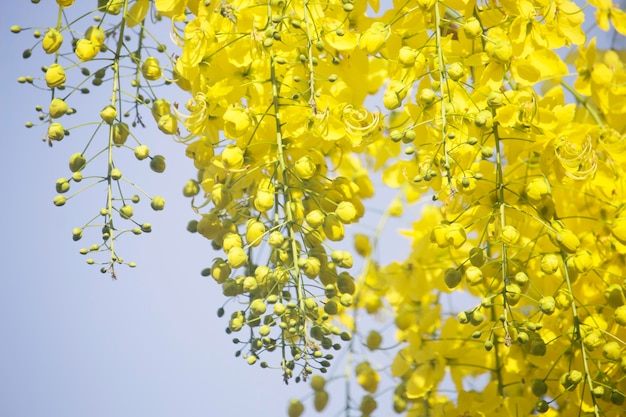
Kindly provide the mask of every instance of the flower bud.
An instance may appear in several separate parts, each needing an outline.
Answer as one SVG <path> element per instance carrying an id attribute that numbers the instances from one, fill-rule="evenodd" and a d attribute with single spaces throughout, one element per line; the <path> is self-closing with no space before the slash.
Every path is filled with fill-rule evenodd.
<path id="1" fill-rule="evenodd" d="M 235 139 L 244 135 L 250 126 L 251 122 L 249 115 L 245 110 L 239 107 L 230 106 L 223 115 L 224 125 L 224 131 L 227 137 Z"/>
<path id="2" fill-rule="evenodd" d="M 241 168 L 243 164 L 244 156 L 243 150 L 235 145 L 231 144 L 225 147 L 222 153 L 222 162 L 224 169 L 229 170 L 236 170 Z"/>
<path id="3" fill-rule="evenodd" d="M 531 180 L 526 186 L 525 193 L 526 191 L 526 196 L 530 202 L 536 204 L 541 202 L 545 196 L 550 193 L 549 186 L 545 179 L 542 177 L 536 177 Z"/>
<path id="4" fill-rule="evenodd" d="M 22 30 L 22 28 L 18 25 L 14 25 L 10 27 L 10 30 L 11 32 L 16 34 L 21 32 Z"/>
<path id="5" fill-rule="evenodd" d="M 62 7 L 66 8 L 69 7 L 73 5 L 75 0 L 56 0 L 57 4 Z"/>
<path id="6" fill-rule="evenodd" d="M 284 241 L 284 237 L 280 232 L 275 230 L 270 233 L 268 240 L 268 244 L 273 248 L 277 248 L 281 247 Z"/>
<path id="7" fill-rule="evenodd" d="M 307 223 L 311 228 L 316 229 L 322 225 L 324 221 L 325 217 L 325 216 L 321 210 L 317 209 L 313 210 L 311 210 L 305 217 L 305 219 Z"/>
<path id="8" fill-rule="evenodd" d="M 555 299 L 551 296 L 548 296 L 541 298 L 539 302 L 539 308 L 541 312 L 547 315 L 551 315 L 555 312 L 556 308 L 556 303 Z"/>
<path id="9" fill-rule="evenodd" d="M 251 302 L 250 307 L 250 312 L 256 316 L 260 316 L 264 314 L 265 313 L 267 309 L 267 305 L 265 303 L 262 299 L 256 299 Z"/>
<path id="10" fill-rule="evenodd" d="M 521 289 L 518 285 L 514 284 L 511 284 L 506 286 L 506 288 L 505 297 L 508 304 L 512 305 L 516 305 L 519 301 L 521 297 L 521 293 L 522 293 Z"/>
<path id="11" fill-rule="evenodd" d="M 483 29 L 479 21 L 475 17 L 471 17 L 467 19 L 463 27 L 463 31 L 468 39 L 473 39 L 479 36 L 483 33 Z"/>
<path id="12" fill-rule="evenodd" d="M 243 241 L 241 237 L 238 233 L 228 232 L 223 236 L 222 243 L 222 248 L 226 254 L 233 248 L 236 247 L 243 248 Z"/>
<path id="13" fill-rule="evenodd" d="M 91 60 L 97 55 L 99 51 L 99 47 L 93 44 L 92 40 L 85 39 L 81 39 L 77 41 L 75 52 L 77 57 L 83 62 Z"/>
<path id="14" fill-rule="evenodd" d="M 426 107 L 434 103 L 434 102 L 437 97 L 436 93 L 431 89 L 429 88 L 424 88 L 419 92 L 418 97 L 418 101 L 422 106 Z"/>
<path id="15" fill-rule="evenodd" d="M 72 155 L 71 156 L 69 162 L 69 168 L 71 172 L 76 172 L 80 171 L 84 168 L 86 164 L 86 160 L 82 153 L 76 153 Z"/>
<path id="16" fill-rule="evenodd" d="M 465 72 L 463 64 L 459 62 L 454 62 L 448 67 L 447 71 L 448 77 L 454 81 L 459 81 L 465 74 Z"/>
<path id="17" fill-rule="evenodd" d="M 63 139 L 65 135 L 65 132 L 63 126 L 59 123 L 53 123 L 49 125 L 47 135 L 48 139 L 52 141 L 59 141 Z"/>
<path id="18" fill-rule="evenodd" d="M 161 116 L 158 122 L 158 127 L 160 131 L 166 134 L 172 135 L 177 133 L 178 129 L 177 120 L 175 116 L 170 114 L 166 114 Z"/>
<path id="19" fill-rule="evenodd" d="M 211 275 L 215 281 L 219 284 L 224 283 L 231 273 L 231 269 L 224 259 L 220 258 L 216 258 L 213 263 L 211 267 Z"/>
<path id="20" fill-rule="evenodd" d="M 522 271 L 518 271 L 513 278 L 514 283 L 523 288 L 530 282 L 528 275 L 524 272 Z"/>
<path id="21" fill-rule="evenodd" d="M 508 245 L 514 245 L 519 241 L 520 237 L 520 233 L 515 227 L 510 225 L 506 225 L 502 230 L 501 234 L 501 238 L 504 243 Z"/>
<path id="22" fill-rule="evenodd" d="M 66 114 L 68 107 L 67 103 L 63 100 L 58 98 L 54 98 L 50 104 L 49 111 L 50 117 L 54 119 L 59 118 Z"/>
<path id="23" fill-rule="evenodd" d="M 457 287 L 460 283 L 462 279 L 462 274 L 458 269 L 454 268 L 448 268 L 444 273 L 444 281 L 447 287 L 451 289 Z"/>
<path id="24" fill-rule="evenodd" d="M 577 253 L 576 254 L 573 259 L 573 264 L 575 271 L 581 274 L 585 274 L 593 269 L 594 265 L 593 259 L 590 251 L 586 250 L 582 250 Z"/>
<path id="25" fill-rule="evenodd" d="M 97 26 L 90 26 L 85 33 L 85 38 L 89 40 L 98 48 L 104 44 L 105 39 L 105 35 L 104 30 Z"/>
<path id="26" fill-rule="evenodd" d="M 129 205 L 125 205 L 119 209 L 119 213 L 122 218 L 125 219 L 129 219 L 133 216 L 134 212 L 133 207 Z"/>
<path id="27" fill-rule="evenodd" d="M 327 404 L 329 399 L 329 395 L 328 392 L 321 390 L 323 391 L 316 391 L 314 394 L 314 407 L 317 412 L 320 412 L 324 410 Z M 346 3 L 349 4 L 351 3 Z"/>
<path id="28" fill-rule="evenodd" d="M 493 118 L 492 113 L 488 110 L 482 110 L 475 116 L 474 121 L 475 126 L 476 126 L 483 129 L 488 129 L 492 128 L 493 124 Z"/>
<path id="29" fill-rule="evenodd" d="M 614 312 L 614 317 L 615 323 L 619 324 L 618 325 L 626 327 L 626 305 L 622 305 L 622 306 L 617 307 Z"/>
<path id="30" fill-rule="evenodd" d="M 554 254 L 547 254 L 542 256 L 540 267 L 542 272 L 544 272 L 547 276 L 555 273 L 558 271 L 560 262 L 558 256 Z"/>
<path id="31" fill-rule="evenodd" d="M 331 254 L 331 258 L 335 264 L 339 267 L 344 268 L 351 268 L 353 265 L 353 259 L 351 253 L 347 251 L 341 250 L 334 250 Z"/>
<path id="32" fill-rule="evenodd" d="M 446 237 L 449 227 L 448 225 L 441 224 L 437 225 L 431 230 L 430 239 L 431 242 L 437 244 L 441 248 L 446 248 L 449 246 L 449 242 Z"/>
<path id="33" fill-rule="evenodd" d="M 472 247 L 474 248 L 470 249 L 469 255 L 469 259 L 472 265 L 477 267 L 481 267 L 485 262 L 485 257 L 483 249 L 479 247 Z"/>
<path id="34" fill-rule="evenodd" d="M 61 195 L 56 195 L 53 200 L 53 204 L 58 207 L 62 206 L 66 203 L 67 199 L 66 197 Z"/>
<path id="35" fill-rule="evenodd" d="M 185 184 L 183 188 L 183 195 L 186 197 L 193 197 L 197 195 L 200 191 L 200 187 L 197 181 L 192 179 L 189 179 Z M 135 148 L 136 152 L 137 148 Z"/>
<path id="36" fill-rule="evenodd" d="M 401 106 L 402 102 L 407 95 L 408 89 L 401 81 L 393 80 L 389 82 L 389 83 L 384 93 L 383 98 L 383 103 L 386 109 L 393 110 Z"/>
<path id="37" fill-rule="evenodd" d="M 304 406 L 300 401 L 296 399 L 292 399 L 288 407 L 288 417 L 300 417 L 304 410 Z"/>
<path id="38" fill-rule="evenodd" d="M 334 241 L 338 241 L 342 240 L 345 234 L 344 227 L 338 217 L 335 213 L 330 213 L 325 217 L 324 222 L 322 227 L 325 234 L 329 240 Z"/>
<path id="39" fill-rule="evenodd" d="M 155 196 L 151 201 L 151 208 L 156 211 L 160 211 L 164 209 L 165 202 L 164 198 L 160 196 Z"/>
<path id="40" fill-rule="evenodd" d="M 466 282 L 471 286 L 478 285 L 482 283 L 483 281 L 483 274 L 481 269 L 473 265 L 468 267 L 465 271 Z"/>
<path id="41" fill-rule="evenodd" d="M 306 155 L 297 160 L 294 165 L 294 170 L 295 174 L 299 179 L 303 180 L 307 180 L 313 177 L 317 171 L 317 167 L 311 157 Z"/>
<path id="42" fill-rule="evenodd" d="M 42 47 L 47 54 L 51 54 L 56 52 L 61 46 L 63 41 L 63 35 L 55 29 L 51 28 L 47 30 L 47 31 L 42 40 Z"/>
<path id="43" fill-rule="evenodd" d="M 505 95 L 498 91 L 492 91 L 487 98 L 487 105 L 491 108 L 498 108 L 505 104 Z"/>
<path id="44" fill-rule="evenodd" d="M 408 46 L 404 46 L 399 50 L 398 61 L 405 67 L 412 67 L 415 63 L 419 52 L 415 49 Z"/>
<path id="45" fill-rule="evenodd" d="M 246 225 L 246 241 L 249 247 L 254 247 L 259 246 L 263 240 L 263 235 L 264 237 L 266 231 L 265 224 L 257 220 L 250 219 Z"/>
<path id="46" fill-rule="evenodd" d="M 606 343 L 603 347 L 602 354 L 607 360 L 614 361 L 618 361 L 621 357 L 621 349 L 619 343 L 614 341 Z"/>
<path id="47" fill-rule="evenodd" d="M 269 210 L 274 207 L 275 199 L 274 194 L 267 190 L 261 189 L 256 192 L 254 202 L 254 206 L 257 211 L 264 212 Z"/>
<path id="48" fill-rule="evenodd" d="M 311 379 L 311 384 L 310 382 L 311 388 L 315 391 L 320 391 L 324 389 L 326 381 L 321 375 L 314 375 Z"/>
<path id="49" fill-rule="evenodd" d="M 113 132 L 112 133 L 113 137 L 112 139 L 114 144 L 119 147 L 123 145 L 126 141 L 129 134 L 129 128 L 127 124 L 123 122 L 119 122 L 114 124 L 113 124 L 112 128 Z"/>
<path id="50" fill-rule="evenodd" d="M 511 44 L 508 42 L 497 42 L 495 46 L 493 47 L 492 56 L 497 62 L 505 64 L 509 62 L 511 58 L 513 53 Z"/>
<path id="51" fill-rule="evenodd" d="M 54 63 L 47 70 L 45 76 L 46 83 L 49 88 L 53 88 L 58 87 L 64 84 L 66 80 L 65 72 L 62 66 L 58 64 Z"/>
<path id="52" fill-rule="evenodd" d="M 562 249 L 569 253 L 575 253 L 580 246 L 580 241 L 576 235 L 572 231 L 568 229 L 562 229 L 556 232 L 555 240 Z"/>
<path id="53" fill-rule="evenodd" d="M 156 155 L 151 159 L 150 163 L 150 167 L 153 171 L 157 173 L 161 173 L 165 171 L 166 167 L 165 159 L 164 156 L 160 155 Z"/>
<path id="54" fill-rule="evenodd" d="M 117 114 L 117 110 L 114 106 L 110 105 L 105 106 L 100 112 L 100 116 L 104 122 L 110 125 L 111 125 L 116 118 Z"/>
<path id="55" fill-rule="evenodd" d="M 348 224 L 356 220 L 357 216 L 357 212 L 354 204 L 348 201 L 343 201 L 338 204 L 335 213 L 338 217 L 341 222 L 345 224 Z"/>
<path id="56" fill-rule="evenodd" d="M 134 153 L 135 157 L 139 160 L 143 160 L 147 158 L 149 155 L 149 150 L 148 146 L 144 145 L 140 145 L 136 147 L 135 146 Z"/>
<path id="57" fill-rule="evenodd" d="M 390 33 L 390 28 L 381 22 L 374 22 L 370 27 L 361 34 L 359 41 L 359 46 L 367 51 L 371 55 L 376 54 L 384 45 Z"/>
<path id="58" fill-rule="evenodd" d="M 238 268 L 243 266 L 248 263 L 248 257 L 246 253 L 242 247 L 234 247 L 230 249 L 227 256 L 229 264 L 233 268 Z"/>
<path id="59" fill-rule="evenodd" d="M 143 75 L 146 80 L 153 81 L 158 80 L 162 74 L 159 62 L 155 57 L 149 57 L 143 62 L 141 70 Z"/>
<path id="60" fill-rule="evenodd" d="M 457 223 L 453 223 L 448 226 L 445 235 L 445 239 L 447 240 L 448 244 L 458 249 L 460 247 L 465 243 L 466 239 L 466 235 L 465 228 L 461 224 Z"/>
<path id="61" fill-rule="evenodd" d="M 171 114 L 171 105 L 169 101 L 165 99 L 157 99 L 152 103 L 151 113 L 155 121 L 157 124 L 162 116 Z"/>

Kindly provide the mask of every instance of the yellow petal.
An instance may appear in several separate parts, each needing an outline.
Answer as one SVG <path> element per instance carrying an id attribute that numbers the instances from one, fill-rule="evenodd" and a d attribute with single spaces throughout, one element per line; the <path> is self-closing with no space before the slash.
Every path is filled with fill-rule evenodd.
<path id="1" fill-rule="evenodd" d="M 149 9 L 149 0 L 137 0 L 127 12 L 127 23 L 129 27 L 133 27 L 141 23 L 145 18 Z"/>

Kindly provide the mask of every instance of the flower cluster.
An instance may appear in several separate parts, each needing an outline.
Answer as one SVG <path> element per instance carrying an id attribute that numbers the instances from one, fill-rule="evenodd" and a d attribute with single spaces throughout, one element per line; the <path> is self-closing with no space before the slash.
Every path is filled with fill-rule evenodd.
<path id="1" fill-rule="evenodd" d="M 91 10 L 80 9 L 73 1 L 59 1 L 56 25 L 43 30 L 31 29 L 36 43 L 24 52 L 23 57 L 28 58 L 37 51 L 43 52 L 49 62 L 41 69 L 45 72 L 41 78 L 29 76 L 20 77 L 17 81 L 50 91 L 50 105 L 37 107 L 39 123 L 47 127 L 44 139 L 51 146 L 71 134 L 78 136 L 80 147 L 69 157 L 69 175 L 56 180 L 57 195 L 53 201 L 56 206 L 64 206 L 85 190 L 103 184 L 106 188 L 103 207 L 94 209 L 94 215 L 79 227 L 73 229 L 72 236 L 75 241 L 82 239 L 85 231 L 97 230 L 100 235 L 92 245 L 80 249 L 80 254 L 96 256 L 101 253 L 108 255 L 108 259 L 100 260 L 89 257 L 86 263 L 101 265 L 101 271 L 116 278 L 115 265 L 124 264 L 135 266 L 134 262 L 125 262 L 114 245 L 123 234 L 138 234 L 151 232 L 152 224 L 136 220 L 134 205 L 146 197 L 154 211 L 164 210 L 164 197 L 149 195 L 122 172 L 119 152 L 131 152 L 139 161 L 148 160 L 152 171 L 159 173 L 165 170 L 164 156 L 151 154 L 150 150 L 142 141 L 134 128 L 145 126 L 141 113 L 151 112 L 159 129 L 166 134 L 178 133 L 177 121 L 169 102 L 155 96 L 155 87 L 166 83 L 159 60 L 168 62 L 165 45 L 151 42 L 145 23 L 150 4 L 149 0 L 99 2 L 98 8 Z M 99 111 L 92 115 L 90 123 L 73 126 L 70 117 L 83 107 L 93 112 L 93 101 L 79 97 L 107 87 L 111 88 L 109 98 L 103 100 Z M 12 26 L 11 31 L 17 34 L 25 30 L 19 26 Z M 26 127 L 33 127 L 34 123 L 28 122 Z M 92 133 L 84 131 L 93 127 Z M 81 188 L 71 194 L 75 187 Z M 130 49 L 133 40 L 137 43 Z M 91 24 L 86 18 L 93 18 Z"/>

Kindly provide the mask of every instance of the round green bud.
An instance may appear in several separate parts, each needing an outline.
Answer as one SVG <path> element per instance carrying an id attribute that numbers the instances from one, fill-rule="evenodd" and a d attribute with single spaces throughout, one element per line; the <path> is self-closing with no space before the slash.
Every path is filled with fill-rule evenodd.
<path id="1" fill-rule="evenodd" d="M 65 204 L 67 200 L 65 196 L 59 195 L 57 195 L 53 200 L 54 205 L 59 207 L 64 205 Z"/>
<path id="2" fill-rule="evenodd" d="M 114 180 L 118 180 L 122 178 L 122 171 L 117 168 L 115 168 L 111 170 L 111 178 Z"/>
<path id="3" fill-rule="evenodd" d="M 70 184 L 67 178 L 59 178 L 56 182 L 56 191 L 61 194 L 68 192 L 70 188 Z"/>
<path id="4" fill-rule="evenodd" d="M 166 165 L 164 156 L 160 155 L 156 155 L 151 159 L 150 163 L 150 167 L 153 171 L 157 173 L 161 173 L 165 171 Z"/>
<path id="5" fill-rule="evenodd" d="M 119 213 L 122 218 L 125 219 L 130 219 L 133 215 L 133 207 L 129 205 L 125 205 L 119 209 Z"/>
<path id="6" fill-rule="evenodd" d="M 155 196 L 151 201 L 151 205 L 152 209 L 156 211 L 160 211 L 164 209 L 165 202 L 164 198 L 160 196 Z"/>
<path id="7" fill-rule="evenodd" d="M 86 160 L 82 153 L 76 153 L 72 155 L 71 156 L 69 162 L 69 168 L 71 172 L 77 172 L 83 170 L 86 165 Z"/>

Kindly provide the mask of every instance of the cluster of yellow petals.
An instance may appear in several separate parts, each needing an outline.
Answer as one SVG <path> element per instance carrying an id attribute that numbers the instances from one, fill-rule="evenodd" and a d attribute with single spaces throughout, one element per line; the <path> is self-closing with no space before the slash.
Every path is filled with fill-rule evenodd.
<path id="1" fill-rule="evenodd" d="M 227 332 L 251 331 L 244 355 L 251 365 L 279 347 L 286 347 L 281 364 L 285 377 L 310 375 L 313 367 L 328 368 L 337 337 L 347 342 L 352 336 L 331 320 L 337 316 L 348 330 L 354 325 L 347 311 L 357 307 L 375 315 L 388 308 L 393 311 L 399 346 L 389 370 L 398 383 L 393 395 L 393 410 L 410 415 L 526 415 L 544 413 L 551 416 L 620 415 L 626 394 L 626 217 L 625 202 L 626 100 L 624 58 L 619 52 L 599 49 L 583 30 L 585 13 L 574 1 L 506 0 L 495 2 L 420 0 L 395 2 L 380 14 L 378 1 L 352 1 L 154 0 L 158 14 L 172 19 L 173 35 L 181 50 L 172 65 L 171 80 L 188 93 L 188 101 L 172 110 L 169 102 L 155 102 L 151 110 L 160 130 L 183 141 L 199 175 L 184 188 L 200 218 L 192 227 L 220 252 L 204 273 L 220 284 L 224 295 L 245 301 L 230 317 Z M 371 260 L 374 251 L 367 236 L 355 235 L 355 251 L 366 259 L 363 276 L 355 280 L 352 252 L 332 247 L 346 236 L 346 227 L 365 215 L 364 199 L 373 196 L 372 175 L 365 167 L 381 170 L 384 183 L 402 189 L 406 202 L 433 199 L 407 236 L 413 241 L 409 259 L 381 267 Z M 365 359 L 355 369 L 356 380 L 365 393 L 361 409 L 372 411 L 383 372 Z M 592 1 L 599 29 L 626 33 L 625 13 L 608 1 Z M 94 32 L 77 41 L 75 53 L 81 62 L 92 60 L 101 52 L 100 34 Z M 138 0 L 123 10 L 131 26 L 138 25 L 149 13 L 150 1 Z M 167 78 L 157 57 L 144 57 L 140 69 L 145 81 Z M 46 83 L 51 89 L 65 84 L 64 68 L 55 63 L 46 70 Z M 470 308 L 447 308 L 441 299 L 463 293 L 472 299 Z M 55 53 L 64 39 L 52 29 L 41 42 L 46 53 Z M 440 386 L 449 373 L 459 396 L 452 400 Z M 323 410 L 329 397 L 325 390 L 316 389 L 316 409 Z M 384 110 L 369 108 L 365 97 L 378 93 Z M 380 334 L 371 333 L 366 346 L 375 351 L 381 344 Z M 467 389 L 468 380 L 482 375 L 485 387 Z M 388 214 L 402 216 L 401 200 L 394 200 Z M 121 12 L 120 2 L 110 1 L 104 6 L 108 13 Z M 51 124 L 50 137 L 62 137 L 63 130 Z M 560 48 L 572 48 L 572 58 L 565 60 Z"/>

